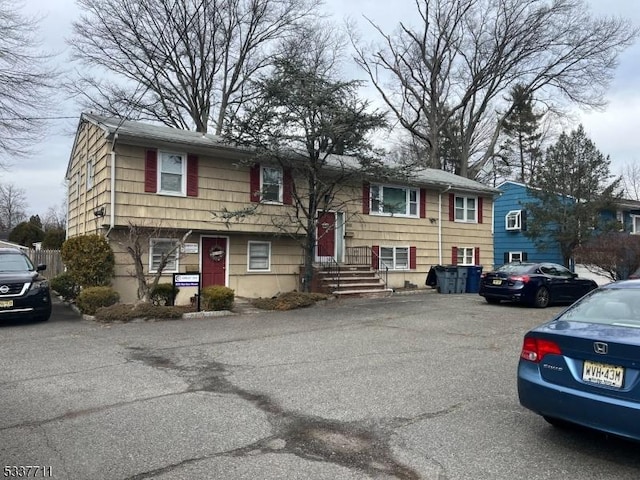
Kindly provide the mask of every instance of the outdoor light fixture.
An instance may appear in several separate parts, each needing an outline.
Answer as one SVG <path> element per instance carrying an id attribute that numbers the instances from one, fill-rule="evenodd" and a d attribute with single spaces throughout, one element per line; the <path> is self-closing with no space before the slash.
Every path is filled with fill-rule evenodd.
<path id="1" fill-rule="evenodd" d="M 94 210 L 93 213 L 95 217 L 104 217 L 105 213 L 105 208 L 103 207 L 99 207 Z"/>

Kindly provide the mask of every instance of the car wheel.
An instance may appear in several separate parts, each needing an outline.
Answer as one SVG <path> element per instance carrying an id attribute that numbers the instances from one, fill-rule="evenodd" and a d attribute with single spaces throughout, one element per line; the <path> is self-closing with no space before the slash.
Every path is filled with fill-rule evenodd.
<path id="1" fill-rule="evenodd" d="M 534 306 L 538 308 L 545 308 L 549 305 L 550 301 L 550 294 L 548 289 L 543 286 L 538 289 L 535 294 L 534 301 Z"/>
<path id="2" fill-rule="evenodd" d="M 485 297 L 486 302 L 490 304 L 498 304 L 500 303 L 500 299 L 493 298 L 487 297 Z"/>

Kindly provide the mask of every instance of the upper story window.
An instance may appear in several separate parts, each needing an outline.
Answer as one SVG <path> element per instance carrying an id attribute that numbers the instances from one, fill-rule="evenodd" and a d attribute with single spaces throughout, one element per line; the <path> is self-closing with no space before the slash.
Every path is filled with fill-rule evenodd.
<path id="1" fill-rule="evenodd" d="M 513 210 L 509 211 L 505 217 L 505 222 L 506 230 L 522 230 L 522 210 Z"/>
<path id="2" fill-rule="evenodd" d="M 478 204 L 477 197 L 473 197 L 459 196 L 455 195 L 455 216 L 454 218 L 456 222 L 464 222 L 475 223 L 478 221 L 477 212 L 477 206 Z"/>
<path id="3" fill-rule="evenodd" d="M 419 193 L 417 189 L 382 185 L 370 185 L 370 200 L 371 204 L 370 213 L 380 215 L 390 215 L 414 217 L 418 216 Z"/>
<path id="4" fill-rule="evenodd" d="M 271 242 L 248 241 L 248 271 L 270 271 Z"/>
<path id="5" fill-rule="evenodd" d="M 94 182 L 95 164 L 95 160 L 92 156 L 87 162 L 87 167 L 86 188 L 87 190 L 91 190 L 93 188 Z"/>
<path id="6" fill-rule="evenodd" d="M 185 195 L 186 187 L 186 156 L 183 154 L 167 152 L 159 152 L 158 173 L 159 193 L 178 195 Z"/>
<path id="7" fill-rule="evenodd" d="M 162 271 L 166 273 L 173 273 L 178 272 L 178 241 L 174 239 L 150 239 L 149 262 L 149 269 L 150 273 L 157 272 L 163 259 L 166 259 L 166 264 Z"/>
<path id="8" fill-rule="evenodd" d="M 267 166 L 261 168 L 261 193 L 263 202 L 282 203 L 283 201 L 283 174 L 282 169 L 275 167 L 265 167 Z"/>
<path id="9" fill-rule="evenodd" d="M 391 270 L 407 270 L 410 268 L 409 259 L 409 247 L 380 247 L 380 268 L 383 269 L 387 267 Z"/>

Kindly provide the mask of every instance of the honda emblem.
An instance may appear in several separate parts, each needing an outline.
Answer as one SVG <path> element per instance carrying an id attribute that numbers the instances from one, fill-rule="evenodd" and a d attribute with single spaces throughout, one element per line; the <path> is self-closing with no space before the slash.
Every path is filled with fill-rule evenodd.
<path id="1" fill-rule="evenodd" d="M 603 342 L 594 342 L 594 350 L 596 353 L 604 355 L 608 353 L 608 344 L 607 344 Z"/>

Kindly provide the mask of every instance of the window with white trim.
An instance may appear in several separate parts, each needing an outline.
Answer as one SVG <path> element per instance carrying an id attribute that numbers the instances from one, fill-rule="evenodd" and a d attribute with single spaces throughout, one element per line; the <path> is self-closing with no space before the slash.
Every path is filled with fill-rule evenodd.
<path id="1" fill-rule="evenodd" d="M 476 197 L 455 196 L 455 221 L 460 222 L 477 223 L 477 206 L 478 202 Z"/>
<path id="2" fill-rule="evenodd" d="M 379 252 L 380 258 L 380 269 L 390 268 L 388 270 L 407 270 L 410 268 L 409 257 L 409 247 L 381 247 Z"/>
<path id="3" fill-rule="evenodd" d="M 149 259 L 149 273 L 156 273 L 164 257 L 166 259 L 166 263 L 163 269 L 163 273 L 174 273 L 178 272 L 178 240 L 172 239 L 163 239 L 159 238 L 150 240 Z"/>
<path id="4" fill-rule="evenodd" d="M 186 155 L 181 153 L 165 152 L 159 152 L 158 173 L 158 177 L 159 193 L 175 195 L 185 195 L 186 189 Z"/>
<path id="5" fill-rule="evenodd" d="M 261 169 L 261 187 L 262 199 L 264 202 L 279 203 L 283 203 L 283 173 L 282 168 L 262 166 Z"/>
<path id="6" fill-rule="evenodd" d="M 632 230 L 631 231 L 632 234 L 640 234 L 640 215 L 631 215 Z"/>
<path id="7" fill-rule="evenodd" d="M 247 259 L 248 271 L 270 271 L 271 243 L 269 242 L 253 241 L 249 241 L 248 246 Z"/>
<path id="8" fill-rule="evenodd" d="M 523 256 L 523 252 L 519 251 L 521 252 L 508 252 L 508 262 L 520 262 L 524 261 Z"/>
<path id="9" fill-rule="evenodd" d="M 95 159 L 92 156 L 87 162 L 87 167 L 86 188 L 87 190 L 91 190 L 93 188 L 94 182 Z"/>
<path id="10" fill-rule="evenodd" d="M 370 185 L 370 213 L 376 215 L 391 215 L 398 216 L 417 217 L 419 213 L 418 207 L 419 201 L 419 193 L 418 189 L 402 187 L 382 185 Z"/>
<path id="11" fill-rule="evenodd" d="M 522 226 L 522 219 L 521 221 L 522 214 L 522 210 L 513 210 L 509 211 L 505 217 L 505 226 L 506 230 L 521 230 Z"/>
<path id="12" fill-rule="evenodd" d="M 456 264 L 464 266 L 467 265 L 475 265 L 475 256 L 473 247 L 457 247 L 457 260 Z"/>

